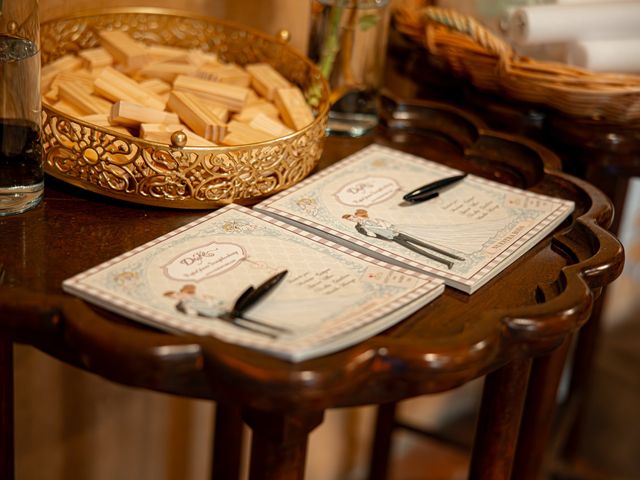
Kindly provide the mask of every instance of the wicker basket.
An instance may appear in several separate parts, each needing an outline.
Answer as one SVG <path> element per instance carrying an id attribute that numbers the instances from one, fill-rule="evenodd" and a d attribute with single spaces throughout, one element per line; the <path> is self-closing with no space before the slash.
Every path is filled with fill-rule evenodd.
<path id="1" fill-rule="evenodd" d="M 420 0 L 408 0 L 397 6 L 394 17 L 397 29 L 423 45 L 433 55 L 443 59 L 457 76 L 467 79 L 478 89 L 500 94 L 516 100 L 544 105 L 574 117 L 594 119 L 617 124 L 626 124 L 640 122 L 640 75 L 630 75 L 610 73 L 598 73 L 560 63 L 538 61 L 527 57 L 519 56 L 510 45 L 472 18 L 455 11 L 431 6 L 424 7 Z"/>

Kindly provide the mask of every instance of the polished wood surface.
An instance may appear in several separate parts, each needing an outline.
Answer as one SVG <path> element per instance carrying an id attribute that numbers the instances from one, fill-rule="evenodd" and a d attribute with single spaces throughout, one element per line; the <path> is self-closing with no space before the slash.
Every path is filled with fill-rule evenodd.
<path id="1" fill-rule="evenodd" d="M 14 434 L 13 415 L 13 343 L 6 337 L 0 335 L 0 453 L 0 475 L 4 474 L 7 478 L 12 478 L 14 474 L 14 447 L 13 438 Z"/>
<path id="2" fill-rule="evenodd" d="M 468 295 L 450 288 L 439 298 L 383 334 L 332 355 L 294 364 L 208 337 L 168 335 L 137 324 L 62 293 L 61 281 L 200 217 L 204 212 L 164 210 L 121 203 L 48 179 L 44 204 L 21 216 L 0 218 L 0 249 L 5 272 L 0 298 L 0 332 L 19 342 L 31 344 L 60 359 L 120 383 L 197 398 L 206 398 L 242 407 L 243 417 L 254 429 L 254 445 L 263 445 L 252 450 L 252 478 L 301 478 L 307 434 L 320 420 L 324 409 L 343 406 L 386 403 L 420 395 L 448 390 L 500 368 L 517 369 L 517 364 L 556 348 L 588 319 L 595 293 L 620 273 L 624 257 L 619 242 L 605 230 L 612 220 L 611 203 L 598 191 L 582 181 L 560 172 L 560 161 L 551 152 L 523 138 L 491 131 L 476 117 L 448 105 L 432 102 L 400 103 L 386 97 L 383 106 L 383 126 L 372 136 L 359 139 L 327 138 L 321 168 L 332 163 L 374 141 L 399 148 L 496 181 L 573 200 L 577 205 L 573 216 L 476 294 Z M 517 433 L 519 404 L 514 402 L 510 420 L 490 426 L 481 438 L 503 445 Z M 508 387 L 509 370 L 496 373 L 496 392 Z M 255 469 L 270 472 L 266 477 Z"/>
<path id="3" fill-rule="evenodd" d="M 531 364 L 531 359 L 522 359 L 513 361 L 505 367 L 487 375 L 484 388 L 474 443 L 475 447 L 472 454 L 469 478 L 481 480 L 510 480 L 513 464 L 513 460 L 516 450 L 520 421 L 525 400 Z"/>
<path id="4" fill-rule="evenodd" d="M 223 403 L 216 404 L 216 410 L 214 434 L 214 442 L 213 461 L 211 474 L 211 478 L 216 479 L 223 479 L 227 478 L 232 479 L 239 478 L 241 470 L 241 463 L 243 436 L 243 425 L 240 406 Z"/>
<path id="5" fill-rule="evenodd" d="M 474 113 L 491 128 L 529 138 L 551 149 L 560 158 L 563 170 L 586 180 L 602 191 L 613 203 L 615 214 L 609 229 L 614 233 L 618 232 L 625 209 L 625 200 L 630 178 L 640 176 L 640 131 L 637 124 L 625 124 L 608 122 L 603 118 L 576 119 L 542 106 L 514 101 L 508 97 L 479 91 L 464 80 L 455 77 L 437 56 L 428 55 L 424 48 L 393 31 L 388 58 L 391 65 L 391 83 L 400 86 L 406 95 L 419 98 L 442 101 Z M 568 398 L 562 408 L 562 427 L 553 433 L 556 438 L 548 443 L 556 443 L 560 446 L 555 453 L 560 463 L 566 463 L 568 468 L 576 460 L 580 444 L 582 415 L 590 386 L 606 293 L 605 288 L 593 306 L 589 322 L 578 333 L 571 356 L 570 384 Z M 542 452 L 525 452 L 530 466 L 543 457 Z M 534 472 L 516 478 L 533 478 Z M 554 377 L 561 374 L 555 371 Z M 539 461 L 536 469 L 541 468 Z"/>
<path id="6" fill-rule="evenodd" d="M 516 456 L 514 466 L 513 478 L 520 480 L 537 480 L 540 476 L 548 449 L 547 440 L 550 436 L 556 410 L 556 399 L 559 385 L 565 365 L 571 338 L 569 335 L 562 345 L 551 354 L 540 357 L 534 360 L 530 376 L 525 405 L 524 404 L 525 413 L 519 435 L 514 441 L 517 446 Z"/>
<path id="7" fill-rule="evenodd" d="M 389 477 L 390 466 L 390 460 L 392 445 L 392 437 L 393 431 L 396 426 L 397 402 L 390 402 L 378 406 L 376 418 L 374 435 L 370 458 L 369 471 L 369 480 L 383 480 Z"/>

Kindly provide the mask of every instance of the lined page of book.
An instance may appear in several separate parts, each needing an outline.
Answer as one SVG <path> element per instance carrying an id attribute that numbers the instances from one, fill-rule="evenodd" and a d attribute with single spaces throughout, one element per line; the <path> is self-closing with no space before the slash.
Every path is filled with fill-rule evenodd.
<path id="1" fill-rule="evenodd" d="M 471 175 L 441 192 L 438 197 L 421 203 L 411 204 L 402 199 L 404 194 L 430 182 L 464 173 L 443 165 L 380 145 L 372 145 L 314 175 L 297 185 L 256 205 L 255 209 L 314 232 L 331 238 L 359 251 L 442 279 L 449 285 L 468 293 L 473 293 L 556 228 L 574 209 L 573 202 L 515 188 Z"/>
<path id="2" fill-rule="evenodd" d="M 264 351 L 287 360 L 296 361 L 330 353 L 371 337 L 397 323 L 441 294 L 445 288 L 442 281 L 377 260 L 333 242 L 243 207 L 230 205 L 183 227 L 63 282 L 64 290 L 127 317 L 170 331 L 214 336 L 225 341 Z M 283 269 L 288 271 L 282 283 L 246 313 L 247 318 L 288 330 L 272 336 L 268 328 L 257 332 L 242 328 L 224 317 L 240 294 L 250 286 L 256 286 Z M 240 320 L 240 325 L 256 327 Z"/>

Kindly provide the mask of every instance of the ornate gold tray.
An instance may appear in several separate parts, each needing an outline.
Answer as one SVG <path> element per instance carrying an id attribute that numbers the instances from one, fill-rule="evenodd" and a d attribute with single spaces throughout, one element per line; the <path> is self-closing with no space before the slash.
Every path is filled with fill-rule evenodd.
<path id="1" fill-rule="evenodd" d="M 321 156 L 329 105 L 327 84 L 314 64 L 282 41 L 240 25 L 177 11 L 152 8 L 98 10 L 43 23 L 41 30 L 42 60 L 43 65 L 63 55 L 99 45 L 97 32 L 106 29 L 121 29 L 145 43 L 193 48 L 216 52 L 222 60 L 242 65 L 260 61 L 269 63 L 304 92 L 321 92 L 319 104 L 314 110 L 315 120 L 304 129 L 271 141 L 233 147 L 176 147 L 117 134 L 74 118 L 48 105 L 43 105 L 43 142 L 45 154 L 45 171 L 52 176 L 90 191 L 132 202 L 165 207 L 199 209 L 219 207 L 232 202 L 250 204 L 299 182 L 313 170 Z"/>

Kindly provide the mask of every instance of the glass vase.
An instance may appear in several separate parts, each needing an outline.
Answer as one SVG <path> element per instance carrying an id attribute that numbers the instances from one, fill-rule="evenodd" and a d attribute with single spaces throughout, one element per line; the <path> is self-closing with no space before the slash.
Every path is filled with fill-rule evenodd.
<path id="1" fill-rule="evenodd" d="M 378 124 L 377 105 L 377 97 L 382 84 L 389 26 L 389 0 L 311 0 L 311 22 L 308 56 L 317 64 L 330 85 L 332 106 L 329 116 L 328 133 L 352 136 L 361 136 L 372 130 Z"/>

